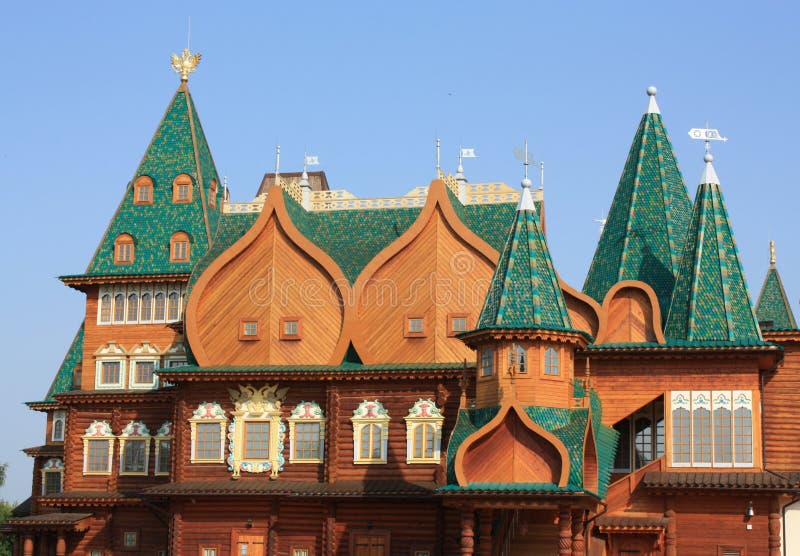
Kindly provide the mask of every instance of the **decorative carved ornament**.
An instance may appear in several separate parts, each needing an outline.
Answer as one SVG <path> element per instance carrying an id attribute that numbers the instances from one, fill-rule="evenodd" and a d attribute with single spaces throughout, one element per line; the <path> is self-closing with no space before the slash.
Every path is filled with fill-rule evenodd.
<path id="1" fill-rule="evenodd" d="M 425 399 L 419 398 L 411 407 L 408 414 L 405 418 L 406 423 L 407 453 L 407 464 L 439 462 L 441 456 L 442 425 L 444 418 L 440 410 L 431 398 Z"/>
<path id="2" fill-rule="evenodd" d="M 289 423 L 290 461 L 294 463 L 323 463 L 324 457 L 325 419 L 323 410 L 316 402 L 312 401 L 308 402 L 300 401 L 292 411 L 288 419 Z M 296 439 L 296 427 L 298 423 L 318 423 L 318 444 L 319 448 L 317 457 L 310 457 L 301 453 L 298 453 Z"/>
<path id="3" fill-rule="evenodd" d="M 227 434 L 229 453 L 227 459 L 228 467 L 234 479 L 238 478 L 242 471 L 253 473 L 270 472 L 272 478 L 276 478 L 286 462 L 283 454 L 286 426 L 281 420 L 281 405 L 289 388 L 279 389 L 277 384 L 256 388 L 251 385 L 239 385 L 238 390 L 227 389 L 236 409 L 230 413 L 234 418 L 229 425 Z M 254 422 L 268 422 L 266 452 L 261 445 L 258 453 L 265 453 L 266 457 L 253 457 L 249 452 L 248 439 L 246 435 L 247 424 Z M 262 438 L 256 439 L 259 443 L 264 442 Z"/>

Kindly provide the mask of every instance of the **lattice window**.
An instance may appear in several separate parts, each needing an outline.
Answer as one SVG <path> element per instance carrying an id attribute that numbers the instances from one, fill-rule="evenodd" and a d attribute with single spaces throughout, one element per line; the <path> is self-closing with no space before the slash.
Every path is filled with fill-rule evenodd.
<path id="1" fill-rule="evenodd" d="M 288 420 L 289 424 L 290 452 L 290 461 L 294 463 L 319 463 L 323 461 L 324 453 L 325 418 L 322 410 L 316 402 L 301 401 L 292 411 Z"/>
<path id="2" fill-rule="evenodd" d="M 170 262 L 187 262 L 190 257 L 190 237 L 184 232 L 175 232 L 170 239 Z"/>
<path id="3" fill-rule="evenodd" d="M 53 412 L 52 421 L 52 427 L 51 440 L 55 442 L 60 442 L 64 441 L 66 415 L 66 411 L 62 410 L 57 410 Z"/>
<path id="4" fill-rule="evenodd" d="M 134 238 L 129 234 L 121 234 L 115 239 L 114 250 L 114 264 L 131 264 L 134 260 Z"/>
<path id="5" fill-rule="evenodd" d="M 378 400 L 363 400 L 351 417 L 354 429 L 354 464 L 386 463 L 387 459 L 388 437 L 388 431 L 390 418 L 387 411 Z"/>
<path id="6" fill-rule="evenodd" d="M 483 349 L 481 356 L 481 376 L 484 377 L 492 376 L 494 372 L 494 350 L 487 347 Z"/>
<path id="7" fill-rule="evenodd" d="M 509 353 L 509 359 L 508 363 L 509 367 L 509 371 L 513 374 L 527 374 L 527 356 L 525 348 L 519 344 L 513 343 L 510 348 Z"/>
<path id="8" fill-rule="evenodd" d="M 414 403 L 405 419 L 407 432 L 407 463 L 434 463 L 439 461 L 441 456 L 441 444 L 443 416 L 433 400 L 420 398 Z"/>
<path id="9" fill-rule="evenodd" d="M 155 466 L 154 475 L 169 475 L 171 471 L 172 434 L 172 422 L 164 422 L 158 430 L 154 438 L 155 444 Z"/>
<path id="10" fill-rule="evenodd" d="M 83 473 L 87 475 L 107 475 L 111 473 L 111 459 L 113 454 L 114 436 L 107 421 L 93 421 L 86 430 L 83 437 L 84 449 L 84 456 Z"/>
<path id="11" fill-rule="evenodd" d="M 153 182 L 151 178 L 147 176 L 141 176 L 134 181 L 134 194 L 133 196 L 135 205 L 139 205 L 152 204 L 153 200 Z"/>
<path id="12" fill-rule="evenodd" d="M 191 202 L 193 185 L 192 178 L 186 174 L 181 174 L 174 179 L 173 184 L 173 203 L 187 203 Z"/>
<path id="13" fill-rule="evenodd" d="M 272 477 L 277 477 L 284 464 L 283 456 L 285 425 L 281 421 L 281 403 L 288 389 L 278 389 L 277 385 L 266 385 L 259 389 L 249 386 L 240 385 L 238 390 L 229 390 L 235 409 L 231 413 L 233 420 L 228 428 L 229 448 L 228 465 L 234 477 L 238 477 L 242 471 L 253 473 L 270 472 Z"/>
<path id="14" fill-rule="evenodd" d="M 202 402 L 193 413 L 193 416 L 189 419 L 191 430 L 191 455 L 190 462 L 195 463 L 223 463 L 223 441 L 227 419 L 224 410 L 215 402 Z"/>
<path id="15" fill-rule="evenodd" d="M 558 351 L 551 347 L 546 347 L 544 354 L 544 374 L 551 376 L 560 376 L 560 355 Z"/>
<path id="16" fill-rule="evenodd" d="M 64 468 L 63 461 L 59 458 L 51 458 L 46 461 L 41 470 L 42 476 L 42 495 L 45 496 L 60 493 L 62 489 L 63 481 L 63 474 Z"/>
<path id="17" fill-rule="evenodd" d="M 147 475 L 149 458 L 150 442 L 150 434 L 148 429 L 145 424 L 140 421 L 131 421 L 125 427 L 119 437 L 120 447 L 120 475 Z"/>

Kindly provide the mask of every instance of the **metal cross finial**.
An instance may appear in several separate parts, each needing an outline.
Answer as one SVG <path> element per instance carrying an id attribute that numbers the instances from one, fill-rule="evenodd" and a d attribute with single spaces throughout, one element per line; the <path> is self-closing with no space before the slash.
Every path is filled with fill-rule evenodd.
<path id="1" fill-rule="evenodd" d="M 776 264 L 775 245 L 775 244 L 774 240 L 770 240 L 769 244 L 770 250 L 770 265 L 773 266 Z"/>
<path id="2" fill-rule="evenodd" d="M 278 183 L 280 164 L 280 159 L 281 149 L 280 144 L 276 145 L 276 153 L 275 174 L 275 182 Z"/>

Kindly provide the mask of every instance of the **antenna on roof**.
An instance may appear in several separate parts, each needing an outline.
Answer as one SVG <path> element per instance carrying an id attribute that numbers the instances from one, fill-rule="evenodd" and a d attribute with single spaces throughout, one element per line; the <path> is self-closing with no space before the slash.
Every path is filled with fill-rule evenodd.
<path id="1" fill-rule="evenodd" d="M 440 157 L 441 143 L 440 139 L 437 137 L 435 141 L 436 153 L 436 167 L 437 175 L 441 175 Z"/>
<path id="2" fill-rule="evenodd" d="M 276 145 L 276 151 L 275 174 L 275 183 L 277 184 L 279 179 L 280 159 L 281 149 L 280 144 Z"/>
<path id="3" fill-rule="evenodd" d="M 604 214 L 601 218 L 597 219 L 593 219 L 593 221 L 599 223 L 599 231 L 602 236 L 602 234 L 605 226 L 607 222 L 607 218 Z"/>
<path id="4" fill-rule="evenodd" d="M 190 50 L 191 27 L 191 16 L 188 16 L 188 21 L 187 42 L 187 50 Z"/>

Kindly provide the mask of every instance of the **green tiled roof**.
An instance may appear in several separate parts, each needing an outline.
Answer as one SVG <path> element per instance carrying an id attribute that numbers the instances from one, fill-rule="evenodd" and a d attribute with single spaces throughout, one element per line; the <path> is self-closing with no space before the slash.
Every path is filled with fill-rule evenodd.
<path id="1" fill-rule="evenodd" d="M 691 203 L 660 113 L 647 113 L 642 117 L 634 139 L 583 288 L 584 292 L 600 302 L 615 283 L 624 280 L 640 280 L 650 285 L 656 293 L 662 314 L 666 315 L 682 252 L 691 212 Z"/>
<path id="2" fill-rule="evenodd" d="M 665 344 L 660 344 L 657 342 L 613 342 L 601 344 L 590 344 L 587 349 L 594 350 L 634 350 L 685 349 L 713 349 L 736 348 L 759 347 L 778 347 L 773 344 L 760 339 L 748 338 L 737 340 L 686 340 L 671 338 L 666 338 Z"/>
<path id="3" fill-rule="evenodd" d="M 527 209 L 517 211 L 492 279 L 486 299 L 478 321 L 477 329 L 496 327 L 533 329 L 537 328 L 552 329 L 571 329 L 572 325 L 560 285 L 554 269 L 545 238 L 540 227 L 538 216 L 535 210 Z M 529 195 L 529 191 L 524 190 L 522 195 Z"/>
<path id="4" fill-rule="evenodd" d="M 767 330 L 796 330 L 798 327 L 777 269 L 773 264 L 768 271 L 761 289 L 756 306 L 756 313 L 759 323 L 771 323 L 769 327 L 764 324 L 763 332 Z"/>
<path id="5" fill-rule="evenodd" d="M 588 424 L 589 410 L 585 408 L 558 408 L 534 406 L 524 408 L 527 415 L 535 423 L 558 438 L 566 447 L 570 460 L 570 471 L 567 486 L 560 488 L 553 483 L 475 483 L 465 487 L 457 487 L 454 466 L 455 457 L 459 447 L 468 437 L 491 421 L 498 413 L 499 407 L 460 410 L 447 447 L 447 478 L 448 486 L 440 490 L 448 491 L 465 490 L 481 490 L 569 492 L 588 491 L 583 484 L 583 442 Z M 594 391 L 590 391 L 590 399 L 592 426 L 594 431 L 598 458 L 598 492 L 594 493 L 601 498 L 605 496 L 610 479 L 617 443 L 618 433 L 612 428 L 602 424 L 602 409 L 599 397 Z M 586 395 L 580 381 L 575 381 L 575 397 L 581 398 Z"/>
<path id="6" fill-rule="evenodd" d="M 706 341 L 757 342 L 762 340 L 752 307 L 743 271 L 720 186 L 715 183 L 703 183 L 698 189 L 682 262 L 673 293 L 669 314 L 666 320 L 665 336 L 676 339 Z"/>
<path id="7" fill-rule="evenodd" d="M 181 86 L 174 95 L 132 180 L 128 183 L 122 201 L 110 222 L 103 238 L 85 273 L 89 276 L 158 274 L 165 273 L 190 273 L 195 264 L 204 256 L 209 246 L 209 238 L 214 236 L 223 195 L 214 163 L 188 88 Z M 191 246 L 190 261 L 183 263 L 170 263 L 169 242 L 172 234 L 181 230 L 190 236 Z M 114 240 L 124 232 L 134 237 L 134 260 L 132 264 L 114 264 Z M 193 178 L 192 202 L 179 204 L 172 203 L 172 186 L 174 178 L 183 172 Z M 134 205 L 134 180 L 143 175 L 149 176 L 154 182 L 152 205 Z M 204 206 L 203 197 L 207 197 L 212 179 L 218 182 L 216 208 Z"/>
<path id="8" fill-rule="evenodd" d="M 55 395 L 72 390 L 73 384 L 73 375 L 75 367 L 81 363 L 83 354 L 84 324 L 82 323 L 78 330 L 56 375 L 48 391 L 44 401 L 53 402 Z"/>

